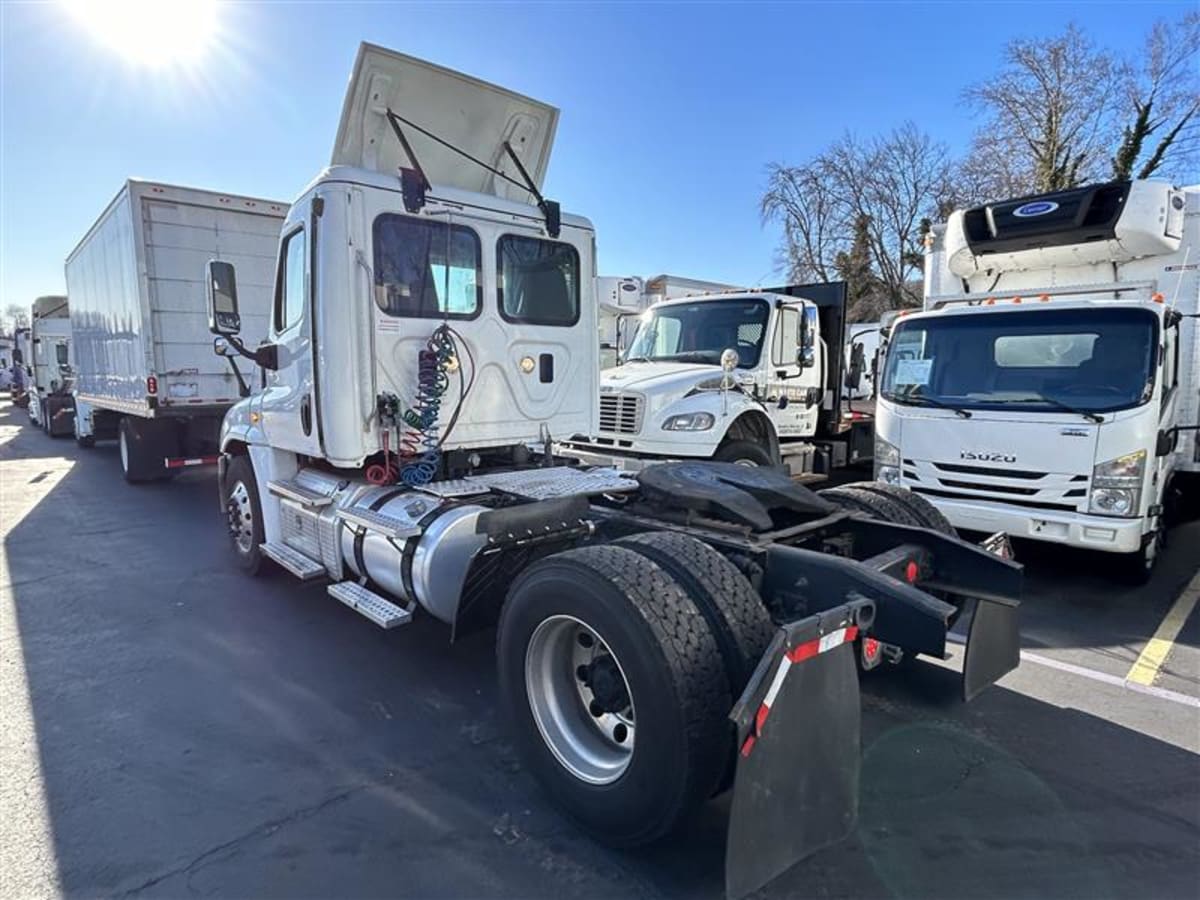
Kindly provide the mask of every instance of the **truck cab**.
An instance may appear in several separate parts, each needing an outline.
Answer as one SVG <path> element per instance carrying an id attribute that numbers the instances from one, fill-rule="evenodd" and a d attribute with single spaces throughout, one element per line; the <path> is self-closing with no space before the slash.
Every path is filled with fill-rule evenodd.
<path id="1" fill-rule="evenodd" d="M 71 397 L 71 328 L 67 296 L 44 296 L 36 299 L 33 305 L 30 332 L 31 355 L 28 411 L 32 422 L 52 436 L 68 435 L 73 432 L 74 407 Z"/>
<path id="2" fill-rule="evenodd" d="M 877 405 L 875 461 L 879 480 L 924 494 L 959 528 L 980 531 L 1004 530 L 1011 535 L 1124 555 L 1134 579 L 1148 578 L 1163 537 L 1169 504 L 1200 465 L 1195 442 L 1200 368 L 1195 321 L 1198 300 L 1194 256 L 1200 231 L 1200 191 L 1145 181 L 1107 184 L 1008 201 L 954 213 L 944 228 L 935 230 L 927 255 L 925 311 L 900 317 L 892 327 Z"/>
<path id="3" fill-rule="evenodd" d="M 764 466 L 785 464 L 796 476 L 812 475 L 848 462 L 844 441 L 830 440 L 849 431 L 842 404 L 846 358 L 842 341 L 844 300 L 842 284 L 794 286 L 764 290 L 727 290 L 666 300 L 652 305 L 640 318 L 619 365 L 601 373 L 599 421 L 593 435 L 577 434 L 567 442 L 568 452 L 591 461 L 635 469 L 648 462 L 670 459 L 711 459 Z"/>

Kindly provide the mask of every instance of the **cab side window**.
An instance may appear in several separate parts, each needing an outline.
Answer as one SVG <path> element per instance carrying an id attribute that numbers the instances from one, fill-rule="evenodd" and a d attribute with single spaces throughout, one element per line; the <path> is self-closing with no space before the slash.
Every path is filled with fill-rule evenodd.
<path id="1" fill-rule="evenodd" d="M 1161 350 L 1162 354 L 1162 393 L 1161 410 L 1165 410 L 1177 384 L 1178 374 L 1179 351 L 1177 337 L 1177 328 L 1166 328 Z"/>
<path id="2" fill-rule="evenodd" d="M 797 311 L 792 308 L 783 308 L 779 317 L 772 347 L 772 361 L 774 365 L 781 366 L 796 365 L 796 342 L 798 333 L 799 319 Z"/>
<path id="3" fill-rule="evenodd" d="M 305 294 L 305 259 L 306 243 L 304 229 L 299 229 L 286 238 L 281 249 L 280 260 L 280 267 L 274 311 L 274 329 L 277 334 L 285 331 L 297 324 L 303 318 Z"/>
<path id="4" fill-rule="evenodd" d="M 510 322 L 555 326 L 573 326 L 580 317 L 580 266 L 579 255 L 573 246 L 566 243 L 516 235 L 505 235 L 498 240 L 496 248 L 499 304 L 502 317 Z"/>

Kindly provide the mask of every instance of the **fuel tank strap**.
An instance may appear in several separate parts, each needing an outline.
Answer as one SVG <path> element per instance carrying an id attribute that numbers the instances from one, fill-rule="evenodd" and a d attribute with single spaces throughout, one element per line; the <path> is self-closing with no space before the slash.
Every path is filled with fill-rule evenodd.
<path id="1" fill-rule="evenodd" d="M 420 537 L 406 540 L 401 556 L 401 577 L 405 592 L 411 600 L 416 600 L 412 577 L 412 568 L 413 560 Z M 446 512 L 463 504 L 459 501 L 449 500 L 432 510 L 419 520 L 417 525 L 423 532 L 437 519 Z"/>
<path id="2" fill-rule="evenodd" d="M 356 567 L 361 577 L 370 579 L 365 560 L 364 549 L 364 544 L 367 533 L 366 528 L 360 528 L 356 530 L 353 548 Z M 383 493 L 367 506 L 370 511 L 377 512 L 388 502 L 409 491 L 404 488 L 398 488 Z"/>

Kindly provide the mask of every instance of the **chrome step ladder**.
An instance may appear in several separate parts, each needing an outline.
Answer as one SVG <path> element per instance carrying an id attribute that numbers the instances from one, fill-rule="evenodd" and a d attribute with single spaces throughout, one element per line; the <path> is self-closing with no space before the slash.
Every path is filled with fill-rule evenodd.
<path id="1" fill-rule="evenodd" d="M 276 542 L 268 542 L 260 545 L 260 549 L 264 554 L 300 580 L 307 581 L 320 577 L 326 574 L 325 566 L 321 563 L 285 544 Z"/>
<path id="2" fill-rule="evenodd" d="M 407 624 L 412 621 L 413 615 L 411 611 L 395 604 L 380 595 L 353 581 L 343 581 L 329 586 L 327 590 L 328 594 L 356 611 L 382 628 L 389 629 Z"/>
<path id="3" fill-rule="evenodd" d="M 276 496 L 293 501 L 305 507 L 315 508 L 326 506 L 333 502 L 333 497 L 314 491 L 291 479 L 282 479 L 268 482 L 268 492 Z"/>

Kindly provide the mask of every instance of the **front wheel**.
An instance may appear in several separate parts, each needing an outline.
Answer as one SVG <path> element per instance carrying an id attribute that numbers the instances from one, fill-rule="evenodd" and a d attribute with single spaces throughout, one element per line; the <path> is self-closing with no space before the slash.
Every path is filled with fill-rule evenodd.
<path id="1" fill-rule="evenodd" d="M 499 692 L 514 727 L 516 744 L 526 767 L 570 817 L 599 840 L 619 847 L 646 844 L 668 833 L 715 790 L 732 746 L 732 732 L 726 719 L 732 703 L 717 644 L 708 626 L 684 590 L 664 570 L 630 549 L 609 545 L 582 548 L 550 556 L 527 568 L 512 586 L 498 625 Z"/>
<path id="2" fill-rule="evenodd" d="M 222 495 L 231 545 L 240 568 L 252 575 L 259 574 L 263 569 L 265 561 L 260 548 L 265 539 L 263 528 L 261 507 L 256 479 L 250 459 L 246 456 L 236 456 L 230 461 L 222 486 Z"/>
<path id="3" fill-rule="evenodd" d="M 728 462 L 751 467 L 768 467 L 774 465 L 771 455 L 764 447 L 752 441 L 744 440 L 727 440 L 719 447 L 712 458 L 717 461 Z"/>

